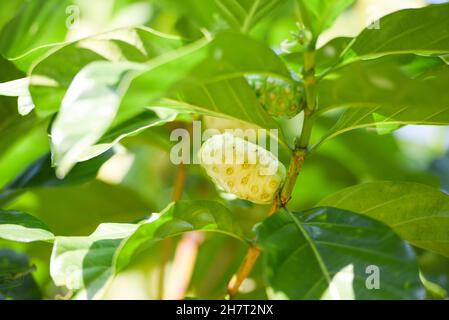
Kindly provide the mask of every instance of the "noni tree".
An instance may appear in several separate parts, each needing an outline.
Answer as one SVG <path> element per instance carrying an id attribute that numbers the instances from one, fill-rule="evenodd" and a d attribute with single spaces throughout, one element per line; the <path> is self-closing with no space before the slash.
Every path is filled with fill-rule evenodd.
<path id="1" fill-rule="evenodd" d="M 98 1 L 97 5 L 80 0 L 13 0 L 0 2 L 0 299 L 96 299 L 122 297 L 127 292 L 141 292 L 140 297 L 159 299 L 203 298 L 208 299 L 409 299 L 444 298 L 449 287 L 449 226 L 448 163 L 442 152 L 418 143 L 429 126 L 449 126 L 449 3 L 429 4 L 423 2 L 415 8 L 395 10 L 381 17 L 367 17 L 359 31 L 354 19 L 368 3 L 364 0 L 228 0 Z M 415 141 L 399 142 L 399 133 L 413 125 Z"/>

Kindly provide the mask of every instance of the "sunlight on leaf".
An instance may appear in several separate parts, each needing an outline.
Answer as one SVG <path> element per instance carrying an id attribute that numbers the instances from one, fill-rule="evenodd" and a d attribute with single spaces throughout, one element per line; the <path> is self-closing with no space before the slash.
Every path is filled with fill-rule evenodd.
<path id="1" fill-rule="evenodd" d="M 57 173 L 58 177 L 64 177 L 90 147 L 96 143 L 111 125 L 117 113 L 122 97 L 128 86 L 132 75 L 143 69 L 142 65 L 127 63 L 112 64 L 108 62 L 96 62 L 87 66 L 75 77 L 66 94 L 62 103 L 61 110 L 54 122 L 51 133 L 54 162 L 58 166 Z"/>
<path id="2" fill-rule="evenodd" d="M 21 212 L 0 210 L 0 238 L 20 242 L 49 241 L 54 239 L 53 233 L 51 233 L 46 225 L 36 218 L 28 214 Z"/>
<path id="3" fill-rule="evenodd" d="M 328 288 L 320 299 L 321 300 L 355 300 L 355 295 L 353 287 L 354 275 L 354 265 L 350 264 L 335 274 Z"/>

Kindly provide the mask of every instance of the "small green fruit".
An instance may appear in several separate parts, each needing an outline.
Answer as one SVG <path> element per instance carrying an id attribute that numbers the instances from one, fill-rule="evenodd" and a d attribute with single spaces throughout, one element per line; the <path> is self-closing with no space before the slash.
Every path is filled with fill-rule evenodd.
<path id="1" fill-rule="evenodd" d="M 304 103 L 304 97 L 303 90 L 300 85 L 287 82 L 282 80 L 269 77 L 264 77 L 252 76 L 247 78 L 253 89 L 254 89 L 260 103 L 269 114 L 276 117 L 285 117 L 292 118 L 302 111 Z"/>

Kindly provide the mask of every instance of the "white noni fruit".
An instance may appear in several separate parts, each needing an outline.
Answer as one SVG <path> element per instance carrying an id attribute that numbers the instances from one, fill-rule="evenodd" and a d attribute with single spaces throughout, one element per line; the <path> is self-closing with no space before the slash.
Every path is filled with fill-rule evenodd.
<path id="1" fill-rule="evenodd" d="M 285 179 L 286 173 L 286 169 L 272 153 L 258 145 L 247 141 L 228 133 L 220 135 L 216 135 L 206 141 L 202 146 L 200 152 L 200 157 L 201 165 L 216 184 L 227 192 L 233 194 L 238 197 L 259 204 L 268 204 L 273 202 Z"/>

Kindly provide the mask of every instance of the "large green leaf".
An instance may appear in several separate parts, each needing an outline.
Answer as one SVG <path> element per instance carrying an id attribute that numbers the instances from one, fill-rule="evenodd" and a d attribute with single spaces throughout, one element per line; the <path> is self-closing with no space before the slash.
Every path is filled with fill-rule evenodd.
<path id="1" fill-rule="evenodd" d="M 66 8 L 74 2 L 71 0 L 31 0 L 25 2 L 17 14 L 4 28 L 0 34 L 0 53 L 7 58 L 15 61 L 22 70 L 27 71 L 32 61 L 28 59 L 19 59 L 31 51 L 40 48 L 39 55 L 43 54 L 49 49 L 44 46 L 64 41 L 68 30 L 66 23 L 67 16 L 66 12 Z"/>
<path id="2" fill-rule="evenodd" d="M 293 214 L 284 210 L 279 212 L 265 221 L 257 227 L 258 242 L 263 250 L 266 277 L 269 285 L 271 298 L 282 299 L 423 299 L 424 291 L 420 282 L 416 258 L 411 248 L 397 236 L 386 226 L 372 219 L 347 211 L 323 207 L 301 213 Z M 369 282 L 370 268 L 379 268 L 379 289 L 371 290 L 365 285 Z"/>
<path id="3" fill-rule="evenodd" d="M 170 9 L 175 9 L 177 13 L 186 17 L 190 20 L 197 29 L 203 28 L 207 28 L 209 30 L 213 30 L 217 25 L 217 16 L 210 13 L 216 11 L 216 9 L 214 1 L 192 0 L 179 1 L 175 0 L 162 0 L 157 2 L 163 7 L 166 7 Z"/>
<path id="4" fill-rule="evenodd" d="M 250 31 L 259 21 L 270 14 L 281 4 L 287 2 L 284 0 L 210 0 L 206 1 L 202 0 L 186 0 L 182 1 L 174 0 L 166 0 L 166 2 L 175 7 L 182 13 L 194 21 L 198 27 L 204 27 L 212 31 L 223 28 L 222 26 L 223 19 L 228 26 L 235 30 L 245 33 Z"/>
<path id="5" fill-rule="evenodd" d="M 373 182 L 345 189 L 321 201 L 317 206 L 331 206 L 347 210 L 354 211 L 381 221 L 391 227 L 404 239 L 417 246 L 449 257 L 449 235 L 448 231 L 449 219 L 449 196 L 433 188 L 415 183 L 397 182 Z"/>
<path id="6" fill-rule="evenodd" d="M 449 53 L 449 3 L 433 5 L 417 9 L 408 9 L 396 12 L 381 19 L 379 29 L 373 28 L 366 29 L 355 39 L 353 43 L 342 56 L 343 63 L 348 63 L 355 60 L 377 58 L 381 56 L 395 54 L 407 54 L 411 53 L 427 55 L 444 55 Z"/>
<path id="7" fill-rule="evenodd" d="M 375 60 L 358 62 L 345 67 L 325 77 L 319 84 L 319 106 L 321 112 L 336 108 L 347 107 L 354 108 L 391 105 L 397 108 L 403 107 L 407 104 L 419 105 L 423 110 L 426 102 L 430 109 L 435 105 L 439 107 L 445 106 L 449 95 L 436 95 L 437 92 L 444 92 L 442 88 L 446 82 L 449 71 L 448 67 L 440 58 L 430 58 L 407 55 L 403 56 L 386 57 Z"/>
<path id="8" fill-rule="evenodd" d="M 244 240 L 239 227 L 233 220 L 232 215 L 228 208 L 217 202 L 202 200 L 197 201 L 180 201 L 170 206 L 160 213 L 160 216 L 150 217 L 149 222 L 143 224 L 127 239 L 121 245 L 120 251 L 116 257 L 116 269 L 120 271 L 129 264 L 131 259 L 138 249 L 144 245 L 148 245 L 150 241 L 159 241 L 165 238 L 196 230 L 204 231 L 206 232 L 211 231 L 225 234 L 240 240 Z"/>
<path id="9" fill-rule="evenodd" d="M 263 109 L 259 104 L 254 93 L 242 76 L 246 74 L 267 74 L 277 77 L 284 78 L 291 81 L 291 75 L 282 60 L 266 46 L 245 36 L 230 32 L 225 32 L 220 34 L 211 42 L 186 55 L 150 70 L 134 80 L 122 104 L 120 112 L 115 122 L 120 123 L 136 113 L 141 105 L 153 105 L 158 106 L 179 112 L 194 112 L 209 115 L 240 120 L 263 128 L 270 129 L 278 128 L 277 124 Z M 166 90 L 172 82 L 178 83 L 171 92 Z M 164 97 L 164 91 L 169 99 L 162 101 L 157 100 Z M 253 59 L 255 55 L 259 59 Z"/>
<path id="10" fill-rule="evenodd" d="M 45 224 L 36 218 L 28 214 L 21 212 L 0 210 L 0 238 L 20 242 L 49 241 L 54 240 L 54 236 Z"/>
<path id="11" fill-rule="evenodd" d="M 254 105 L 254 98 L 251 105 L 240 102 L 238 108 L 235 107 L 235 97 L 237 86 L 242 86 L 241 82 L 234 84 L 230 81 L 224 81 L 240 77 L 246 74 L 267 74 L 291 80 L 290 73 L 280 58 L 266 46 L 245 36 L 230 32 L 225 32 L 217 35 L 217 37 L 209 43 L 199 42 L 190 48 L 185 48 L 163 64 L 157 65 L 135 79 L 125 97 L 118 117 L 115 122 L 120 122 L 141 110 L 141 106 L 148 106 L 164 97 L 170 97 L 168 89 L 174 89 L 175 99 L 189 103 L 189 93 L 192 92 L 194 101 L 199 94 L 208 99 L 203 99 L 203 109 L 208 109 L 208 113 L 221 114 L 226 117 L 231 117 L 255 124 L 265 128 L 272 128 L 276 125 L 258 104 Z M 226 100 L 232 99 L 231 104 L 225 104 L 219 106 L 214 102 L 222 100 L 226 90 L 232 96 Z M 175 94 L 180 91 L 181 97 Z"/>
<path id="12" fill-rule="evenodd" d="M 243 77 L 222 80 L 205 84 L 185 84 L 175 93 L 171 99 L 164 100 L 158 105 L 180 112 L 193 112 L 223 118 L 229 118 L 245 122 L 251 125 L 255 124 L 261 128 L 272 129 L 278 128 L 277 124 L 264 110 L 259 104 L 257 98 L 252 89 Z"/>
<path id="13" fill-rule="evenodd" d="M 117 123 L 109 128 L 98 142 L 87 150 L 84 155 L 83 160 L 91 159 L 105 152 L 122 140 L 128 137 L 139 135 L 141 132 L 151 128 L 157 127 L 177 119 L 181 112 L 174 111 L 162 112 L 158 112 L 157 108 L 148 108 L 139 114 L 121 123 Z M 170 137 L 168 133 L 167 138 Z"/>
<path id="14" fill-rule="evenodd" d="M 247 73 L 267 73 L 290 79 L 290 74 L 282 61 L 267 47 L 242 35 L 231 33 L 222 33 L 210 43 L 202 41 L 151 60 L 145 64 L 98 62 L 90 64 L 80 71 L 71 84 L 62 102 L 62 107 L 52 127 L 52 143 L 55 162 L 58 166 L 58 175 L 63 177 L 78 160 L 91 157 L 105 150 L 123 136 L 141 129 L 133 126 L 128 133 L 124 132 L 108 143 L 92 148 L 109 127 L 123 127 L 123 123 L 129 122 L 144 111 L 146 106 L 152 105 L 178 87 L 177 97 L 181 97 L 182 104 L 199 108 L 187 107 L 185 111 L 194 111 L 239 119 L 266 128 L 278 128 L 276 124 L 259 105 L 253 92 L 243 79 L 235 79 Z M 142 128 L 161 123 L 157 119 L 142 124 Z M 262 59 L 252 59 L 255 53 Z M 133 67 L 126 72 L 122 68 Z M 160 105 L 171 110 L 171 106 Z M 231 48 L 228 43 L 234 43 Z M 110 86 L 116 86 L 113 91 Z M 126 90 L 123 100 L 122 96 Z"/>
<path id="15" fill-rule="evenodd" d="M 128 116 L 135 118 L 134 114 L 127 109 L 134 109 L 140 113 L 145 110 L 145 105 L 137 105 L 135 100 L 128 101 L 130 108 L 122 108 L 123 112 L 118 112 L 123 96 L 134 77 L 146 70 L 157 67 L 160 62 L 156 61 L 149 65 L 126 62 L 117 62 L 95 61 L 83 68 L 76 76 L 66 93 L 62 102 L 61 110 L 52 126 L 52 145 L 53 159 L 58 167 L 57 174 L 61 177 L 65 176 L 78 161 L 91 158 L 110 148 L 117 140 L 128 134 L 161 122 L 157 117 L 153 117 L 146 123 L 138 122 L 143 126 L 139 128 L 133 127 L 130 132 L 124 132 L 114 137 L 107 131 L 110 127 L 114 128 L 124 124 L 123 122 L 129 121 Z M 169 78 L 167 82 L 159 81 L 159 91 L 153 92 L 155 99 L 164 93 L 178 80 L 177 76 Z M 100 145 L 95 145 L 105 133 L 113 140 L 104 142 Z M 189 65 L 182 65 L 188 69 Z M 142 90 L 149 91 L 149 87 Z M 78 125 L 83 122 L 83 126 Z"/>
<path id="16" fill-rule="evenodd" d="M 298 1 L 301 12 L 302 19 L 304 24 L 312 33 L 316 39 L 322 32 L 331 27 L 333 23 L 340 14 L 348 7 L 354 3 L 354 0 L 335 0 L 331 1 L 325 0 L 296 0 Z"/>
<path id="17" fill-rule="evenodd" d="M 93 298 L 94 294 L 101 290 L 110 279 L 113 274 L 113 257 L 122 240 L 134 232 L 138 226 L 137 224 L 118 224 L 106 223 L 99 226 L 90 236 L 84 237 L 57 237 L 54 244 L 51 262 L 51 275 L 54 281 L 57 286 L 64 286 L 71 290 L 79 290 L 86 289 L 91 291 L 91 295 L 85 297 Z"/>
<path id="18" fill-rule="evenodd" d="M 128 62 L 116 63 L 98 61 L 88 65 L 76 76 L 69 88 L 62 102 L 61 109 L 52 125 L 51 134 L 53 160 L 58 168 L 56 172 L 59 177 L 64 177 L 80 159 L 85 158 L 88 151 L 103 135 L 115 119 L 122 97 L 126 91 L 133 74 L 137 73 L 143 69 L 143 65 Z"/>
<path id="19" fill-rule="evenodd" d="M 250 31 L 253 26 L 263 18 L 268 15 L 279 5 L 284 2 L 285 4 L 285 0 L 212 0 L 216 3 L 216 8 L 220 15 L 222 17 L 227 21 L 230 26 L 244 33 Z"/>
<path id="20" fill-rule="evenodd" d="M 13 18 L 17 10 L 24 1 L 25 0 L 12 0 L 8 1 L 2 1 L 0 5 L 0 31 L 6 23 Z"/>
<path id="21" fill-rule="evenodd" d="M 172 36 L 162 34 L 147 28 L 141 27 L 137 28 L 125 28 L 89 37 L 78 41 L 54 47 L 46 58 L 40 61 L 31 72 L 31 85 L 30 90 L 34 101 L 37 106 L 37 111 L 42 117 L 58 111 L 66 91 L 77 74 L 89 64 L 95 61 L 129 61 L 141 63 L 177 48 L 182 44 L 181 40 Z"/>
<path id="22" fill-rule="evenodd" d="M 130 33 L 127 39 L 137 39 L 133 43 L 143 42 L 145 48 L 148 53 L 148 71 L 134 81 L 124 103 L 117 123 L 130 118 L 141 112 L 143 107 L 165 95 L 168 88 L 172 87 L 177 81 L 184 80 L 188 82 L 212 82 L 249 73 L 259 73 L 270 74 L 280 77 L 290 78 L 290 74 L 284 64 L 269 48 L 262 44 L 241 35 L 230 33 L 221 33 L 209 44 L 203 41 L 177 51 L 173 50 L 178 41 L 174 39 L 165 39 L 162 35 L 158 36 L 147 30 L 136 30 L 122 30 L 121 33 Z M 115 47 L 122 42 L 117 41 L 117 32 L 106 34 L 100 38 L 102 51 L 94 50 L 96 46 L 84 44 L 99 41 L 99 36 L 94 37 L 74 43 L 56 51 L 34 68 L 31 79 L 31 92 L 39 113 L 45 115 L 58 110 L 66 90 L 76 74 L 85 66 L 93 61 L 106 59 L 104 55 L 108 53 L 104 48 Z M 143 61 L 130 55 L 123 54 L 124 49 L 118 50 L 127 60 L 141 62 Z M 163 48 L 158 50 L 147 48 L 151 45 Z M 158 59 L 152 59 L 164 52 L 169 52 Z M 252 59 L 257 55 L 259 59 Z M 133 98 L 137 98 L 136 105 Z"/>
<path id="23" fill-rule="evenodd" d="M 182 201 L 170 205 L 159 214 L 154 214 L 148 219 L 138 224 L 103 224 L 91 235 L 87 237 L 57 237 L 53 251 L 51 265 L 51 274 L 56 284 L 78 292 L 77 298 L 99 298 L 108 283 L 115 274 L 123 270 L 129 263 L 134 254 L 144 247 L 148 247 L 158 241 L 184 233 L 197 230 L 202 231 L 212 231 L 226 234 L 238 239 L 242 239 L 241 233 L 237 225 L 233 222 L 231 214 L 227 208 L 218 203 L 210 201 Z"/>
<path id="24" fill-rule="evenodd" d="M 177 50 L 173 50 L 180 42 L 146 30 L 121 30 L 121 34 L 128 33 L 127 39 L 135 39 L 134 43 L 143 42 L 145 49 L 148 54 L 148 71 L 133 81 L 130 91 L 125 98 L 118 118 L 115 124 L 119 124 L 142 112 L 142 108 L 167 95 L 167 91 L 172 88 L 174 84 L 182 80 L 190 84 L 206 85 L 208 83 L 239 76 L 249 73 L 262 73 L 290 79 L 290 75 L 285 65 L 270 49 L 263 44 L 241 35 L 230 33 L 219 34 L 210 44 L 202 40 L 196 44 Z M 104 50 L 99 54 L 94 50 L 96 46 L 84 45 L 86 41 L 97 43 L 101 39 L 99 48 L 105 48 L 115 47 L 120 44 L 125 45 L 117 40 L 117 32 L 105 34 L 101 38 L 97 36 L 68 45 L 56 51 L 36 66 L 32 73 L 30 90 L 39 114 L 46 115 L 56 112 L 59 108 L 66 91 L 76 74 L 84 67 L 94 61 L 106 59 Z M 122 54 L 125 49 L 121 48 L 122 56 L 131 61 L 143 62 L 131 56 Z M 158 49 L 151 49 L 150 45 Z M 259 59 L 252 59 L 255 55 Z"/>
<path id="25" fill-rule="evenodd" d="M 339 70 L 319 83 L 319 106 L 322 112 L 337 108 L 344 108 L 348 109 L 322 140 L 326 140 L 348 131 L 359 128 L 374 127 L 381 129 L 396 128 L 405 124 L 442 125 L 449 124 L 449 95 L 446 90 L 449 79 L 449 67 L 438 58 L 430 58 L 410 56 L 392 57 L 369 61 L 357 62 Z"/>

